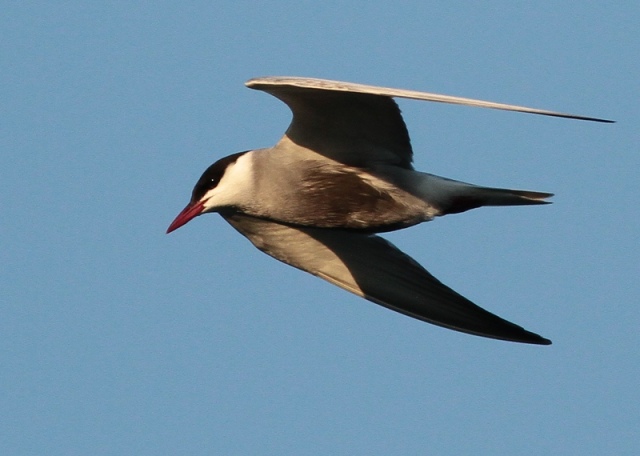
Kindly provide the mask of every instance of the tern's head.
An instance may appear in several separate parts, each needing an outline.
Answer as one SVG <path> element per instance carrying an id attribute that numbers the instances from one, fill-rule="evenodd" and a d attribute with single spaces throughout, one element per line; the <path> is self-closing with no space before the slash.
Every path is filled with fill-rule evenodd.
<path id="1" fill-rule="evenodd" d="M 240 152 L 221 159 L 210 166 L 202 175 L 194 187 L 190 201 L 170 225 L 167 231 L 169 233 L 184 225 L 197 216 L 209 212 L 214 212 L 225 207 L 233 206 L 239 189 L 238 184 L 246 174 L 244 167 L 248 165 L 247 160 L 240 159 L 247 152 Z"/>

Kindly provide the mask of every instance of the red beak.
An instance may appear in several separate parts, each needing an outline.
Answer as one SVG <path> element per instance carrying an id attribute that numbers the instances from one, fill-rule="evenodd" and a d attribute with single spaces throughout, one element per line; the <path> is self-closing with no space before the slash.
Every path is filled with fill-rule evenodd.
<path id="1" fill-rule="evenodd" d="M 167 234 L 175 230 L 184 225 L 197 216 L 201 214 L 204 208 L 204 202 L 191 202 L 184 208 L 170 225 L 167 230 Z"/>

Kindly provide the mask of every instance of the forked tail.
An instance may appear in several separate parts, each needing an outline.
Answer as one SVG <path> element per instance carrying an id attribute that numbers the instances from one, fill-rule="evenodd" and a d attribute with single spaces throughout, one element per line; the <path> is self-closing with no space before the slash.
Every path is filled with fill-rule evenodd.
<path id="1" fill-rule="evenodd" d="M 483 206 L 501 206 L 549 204 L 552 202 L 544 200 L 554 195 L 551 193 L 495 188 L 481 187 L 471 187 L 463 194 L 457 195 L 453 195 L 448 204 L 444 209 L 443 215 L 462 212 L 475 208 Z"/>
<path id="2" fill-rule="evenodd" d="M 440 209 L 440 215 L 458 213 L 484 206 L 499 206 L 532 205 L 551 204 L 546 199 L 554 195 L 552 193 L 484 187 L 453 180 L 433 175 L 424 175 L 420 186 L 425 195 L 425 199 L 433 201 Z"/>

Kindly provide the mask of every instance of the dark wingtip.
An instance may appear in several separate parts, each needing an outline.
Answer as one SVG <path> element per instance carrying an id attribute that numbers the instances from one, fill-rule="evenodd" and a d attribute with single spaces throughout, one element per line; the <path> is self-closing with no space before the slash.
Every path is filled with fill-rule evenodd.
<path id="1" fill-rule="evenodd" d="M 549 112 L 544 114 L 553 117 L 558 117 L 572 119 L 576 120 L 589 121 L 603 123 L 616 123 L 616 121 L 607 119 L 599 118 L 569 114 L 554 112 Z"/>
<path id="2" fill-rule="evenodd" d="M 593 121 L 593 122 L 606 123 L 616 123 L 616 121 L 612 120 L 596 118 L 584 117 L 577 117 L 578 120 Z"/>
<path id="3" fill-rule="evenodd" d="M 529 343 L 540 345 L 552 345 L 552 341 L 543 337 L 536 335 L 537 337 L 537 339 L 533 341 L 532 341 Z"/>
<path id="4" fill-rule="evenodd" d="M 616 121 L 614 120 L 605 119 L 595 118 L 585 118 L 582 120 L 586 120 L 593 121 L 603 123 L 616 123 Z"/>
<path id="5" fill-rule="evenodd" d="M 506 322 L 516 328 L 516 332 L 511 334 L 507 333 L 497 334 L 499 333 L 489 334 L 477 334 L 479 335 L 492 338 L 500 339 L 508 341 L 536 345 L 551 345 L 552 341 L 537 334 L 526 330 L 521 327 L 508 322 Z"/>

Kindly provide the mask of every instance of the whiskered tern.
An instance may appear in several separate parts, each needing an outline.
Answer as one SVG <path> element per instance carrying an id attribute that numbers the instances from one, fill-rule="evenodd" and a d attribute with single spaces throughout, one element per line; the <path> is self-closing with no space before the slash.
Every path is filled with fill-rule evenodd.
<path id="1" fill-rule="evenodd" d="M 202 213 L 216 212 L 259 249 L 278 260 L 312 274 L 368 300 L 417 319 L 459 331 L 486 337 L 533 344 L 551 344 L 549 340 L 505 320 L 481 308 L 440 282 L 418 263 L 389 242 L 375 234 L 409 227 L 448 214 L 458 213 L 482 206 L 545 205 L 551 193 L 483 187 L 416 171 L 412 167 L 412 150 L 408 132 L 394 97 L 473 106 L 600 122 L 608 120 L 437 94 L 318 79 L 291 77 L 263 77 L 249 80 L 246 84 L 249 88 L 265 91 L 287 104 L 293 113 L 293 119 L 285 134 L 274 147 L 240 152 L 221 159 L 209 167 L 196 183 L 189 203 L 168 228 L 168 234 Z"/>

